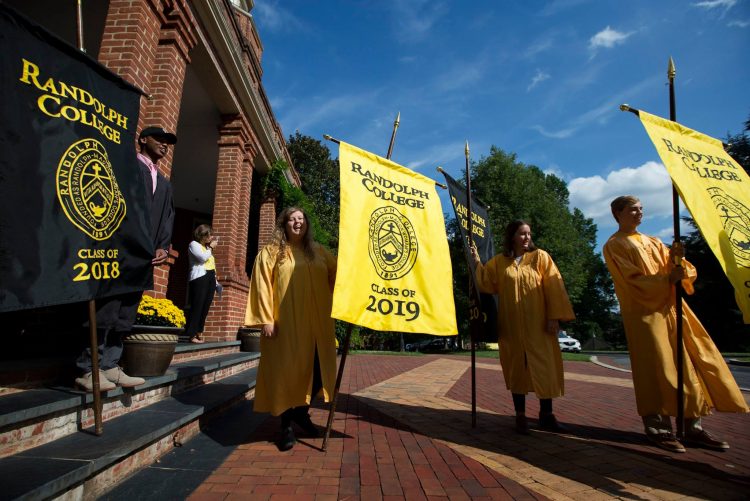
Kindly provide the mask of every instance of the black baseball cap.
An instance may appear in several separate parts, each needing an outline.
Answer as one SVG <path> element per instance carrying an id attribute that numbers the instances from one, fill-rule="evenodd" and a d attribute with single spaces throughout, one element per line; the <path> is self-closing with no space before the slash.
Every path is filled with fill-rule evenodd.
<path id="1" fill-rule="evenodd" d="M 154 136 L 159 137 L 165 139 L 167 143 L 173 145 L 177 143 L 177 138 L 175 134 L 168 132 L 161 127 L 150 126 L 143 129 L 139 135 L 139 139 L 145 138 L 150 136 Z"/>

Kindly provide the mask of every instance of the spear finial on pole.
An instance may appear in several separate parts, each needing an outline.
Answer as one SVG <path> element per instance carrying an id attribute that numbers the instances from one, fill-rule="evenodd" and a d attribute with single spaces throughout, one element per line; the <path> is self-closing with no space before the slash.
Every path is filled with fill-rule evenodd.
<path id="1" fill-rule="evenodd" d="M 393 125 L 393 129 L 392 134 L 389 145 L 386 158 L 389 159 L 391 158 L 393 148 L 395 140 L 396 133 L 400 123 L 400 111 L 399 111 Z"/>

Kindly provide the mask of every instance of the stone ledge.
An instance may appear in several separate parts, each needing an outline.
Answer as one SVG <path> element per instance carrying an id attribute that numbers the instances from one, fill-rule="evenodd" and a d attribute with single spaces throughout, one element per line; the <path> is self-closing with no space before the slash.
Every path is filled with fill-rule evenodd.
<path id="1" fill-rule="evenodd" d="M 69 387 L 57 387 L 36 389 L 10 394 L 0 397 L 0 431 L 5 434 L 12 427 L 28 421 L 41 420 L 46 416 L 51 416 L 74 411 L 79 412 L 93 403 L 93 395 L 82 392 Z M 192 360 L 171 365 L 165 375 L 145 378 L 147 383 L 126 391 L 119 387 L 107 392 L 102 393 L 103 400 L 108 403 L 121 397 L 128 398 L 145 393 L 155 388 L 248 362 L 252 362 L 259 358 L 259 354 L 239 352 L 212 357 Z M 0 434 L 0 448 L 4 445 Z"/>
<path id="2" fill-rule="evenodd" d="M 241 396 L 254 388 L 257 368 L 251 368 L 241 373 L 211 384 L 201 386 L 106 422 L 102 436 L 97 437 L 89 430 L 64 437 L 49 443 L 0 460 L 0 483 L 3 487 L 2 498 L 7 499 L 44 499 L 58 495 L 75 487 L 141 449 L 175 431 L 228 401 Z"/>

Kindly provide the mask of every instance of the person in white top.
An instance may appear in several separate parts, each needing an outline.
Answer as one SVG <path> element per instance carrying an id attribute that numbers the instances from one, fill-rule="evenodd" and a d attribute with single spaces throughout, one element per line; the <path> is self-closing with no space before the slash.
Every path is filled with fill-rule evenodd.
<path id="1" fill-rule="evenodd" d="M 202 338 L 206 318 L 213 300 L 217 285 L 215 260 L 213 254 L 213 250 L 218 242 L 218 237 L 214 236 L 210 225 L 201 224 L 193 232 L 194 239 L 189 245 L 189 292 L 188 296 L 190 307 L 188 312 L 185 330 L 185 334 L 189 336 L 190 342 L 199 344 L 205 342 Z"/>

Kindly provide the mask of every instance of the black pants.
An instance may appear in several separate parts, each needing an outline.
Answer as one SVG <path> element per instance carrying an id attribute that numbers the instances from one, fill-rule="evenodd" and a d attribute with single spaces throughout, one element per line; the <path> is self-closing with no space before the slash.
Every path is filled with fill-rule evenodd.
<path id="1" fill-rule="evenodd" d="M 97 299 L 96 303 L 96 314 L 98 345 L 99 363 L 101 370 L 107 370 L 116 367 L 122 354 L 123 348 L 122 336 L 129 333 L 136 319 L 138 308 L 143 292 L 138 291 Z M 87 346 L 76 361 L 76 366 L 85 373 L 92 371 L 91 348 Z M 88 328 L 88 322 L 84 325 Z"/>
<path id="2" fill-rule="evenodd" d="M 190 307 L 186 321 L 185 333 L 191 338 L 197 334 L 203 332 L 205 325 L 205 321 L 214 297 L 216 286 L 215 270 L 209 270 L 202 276 L 189 282 L 189 297 Z"/>
<path id="3" fill-rule="evenodd" d="M 512 393 L 512 396 L 514 405 L 514 409 L 516 413 L 525 413 L 525 395 Z M 540 414 L 552 414 L 552 399 L 540 399 Z"/>

